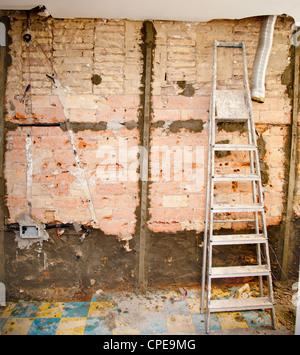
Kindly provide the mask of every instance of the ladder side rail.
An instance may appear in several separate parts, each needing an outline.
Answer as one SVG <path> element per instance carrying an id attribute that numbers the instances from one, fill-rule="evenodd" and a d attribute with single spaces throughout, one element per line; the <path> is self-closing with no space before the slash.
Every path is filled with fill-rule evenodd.
<path id="1" fill-rule="evenodd" d="M 213 221 L 214 215 L 212 208 L 213 204 L 214 187 L 212 175 L 210 177 L 210 196 L 209 213 L 210 217 L 209 234 L 208 260 L 207 275 L 207 288 L 206 311 L 206 332 L 209 333 L 210 323 L 210 309 L 211 289 L 211 285 L 212 251 L 212 238 L 214 225 Z M 215 98 L 217 75 L 217 41 L 214 41 L 213 66 L 213 89 L 212 91 L 213 95 L 211 117 L 211 141 L 213 147 L 215 144 Z M 215 173 L 214 172 L 214 157 L 215 157 L 213 148 L 211 150 L 211 174 Z"/>
<path id="2" fill-rule="evenodd" d="M 243 59 L 244 75 L 244 79 L 246 95 L 247 106 L 250 116 L 250 123 L 248 119 L 248 128 L 249 136 L 251 136 L 252 140 L 251 144 L 255 144 L 256 148 L 254 155 L 255 162 L 256 166 L 256 172 L 259 177 L 258 192 L 259 203 L 263 205 L 263 198 L 261 184 L 261 175 L 258 156 L 255 126 L 254 125 L 254 118 L 253 111 L 251 103 L 251 97 L 248 77 L 248 73 L 246 53 L 245 47 L 243 42 L 242 49 Z M 260 244 L 257 244 L 257 261 L 260 266 L 262 263 L 261 252 L 261 248 Z M 255 212 L 255 225 L 256 233 L 259 233 L 259 229 L 258 212 Z M 259 280 L 260 296 L 263 297 L 263 281 L 260 275 Z M 261 212 L 261 219 L 263 231 L 264 236 L 266 236 L 266 230 L 264 230 L 264 214 L 265 213 Z M 252 202 L 256 202 L 256 192 L 255 182 L 253 182 L 253 197 L 255 200 Z M 250 159 L 251 169 L 253 169 L 253 152 L 250 152 Z M 266 246 L 266 250 L 268 249 Z"/>
<path id="3" fill-rule="evenodd" d="M 211 223 L 210 232 L 210 240 L 208 250 L 208 260 L 207 279 L 207 290 L 206 309 L 206 330 L 207 334 L 210 328 L 210 314 L 211 294 L 211 288 L 212 260 L 212 246 L 211 239 L 212 235 L 211 231 L 213 228 L 213 223 Z M 210 219 L 213 220 L 213 212 L 211 208 L 210 213 Z"/>
<path id="4" fill-rule="evenodd" d="M 206 199 L 205 218 L 205 222 L 203 250 L 202 273 L 201 299 L 200 311 L 203 315 L 204 311 L 205 285 L 206 278 L 207 256 L 207 246 L 208 230 L 211 223 L 209 219 L 210 203 L 210 191 L 211 169 L 211 158 L 212 150 L 211 137 L 211 133 L 212 127 L 211 129 L 212 117 L 211 119 L 214 96 L 212 93 L 210 103 L 210 112 L 208 130 L 208 136 L 207 169 L 206 192 Z"/>
<path id="5" fill-rule="evenodd" d="M 207 250 L 208 246 L 207 243 L 208 235 L 208 231 L 213 224 L 210 213 L 211 207 L 211 191 L 212 169 L 212 157 L 213 153 L 212 148 L 213 143 L 212 140 L 212 133 L 214 129 L 213 125 L 215 113 L 215 100 L 216 80 L 217 64 L 216 66 L 217 46 L 217 41 L 214 41 L 213 50 L 213 78 L 212 92 L 210 106 L 209 126 L 208 139 L 208 149 L 207 176 L 206 201 L 205 223 L 203 252 L 202 275 L 201 302 L 200 310 L 202 314 L 204 311 L 205 284 L 205 280 L 207 269 Z"/>
<path id="6" fill-rule="evenodd" d="M 213 77 L 213 99 L 212 104 L 211 125 L 211 141 L 212 147 L 215 146 L 215 128 L 216 130 L 215 121 L 215 109 L 216 111 L 215 102 L 215 96 L 217 84 L 217 49 L 218 45 L 216 40 L 214 43 L 214 56 Z M 214 201 L 214 184 L 212 176 L 214 176 L 215 164 L 215 153 L 213 149 L 211 149 L 211 160 L 210 164 L 211 166 L 210 187 L 210 212 L 211 212 Z M 212 215 L 211 213 L 210 218 L 209 240 L 211 243 L 211 240 L 213 232 L 213 213 Z"/>
<path id="7" fill-rule="evenodd" d="M 246 90 L 247 100 L 247 104 L 249 107 L 251 127 L 253 134 L 254 140 L 254 144 L 257 146 L 255 131 L 253 112 L 251 102 L 251 98 L 248 79 L 248 75 L 247 64 L 245 67 L 245 80 L 247 85 Z M 271 276 L 267 276 L 268 281 L 269 297 L 272 303 L 274 304 L 274 298 L 273 287 L 272 283 Z M 265 214 L 266 213 L 262 212 L 261 217 L 262 227 L 265 238 L 267 238 L 267 230 Z M 265 248 L 267 264 L 271 274 L 271 270 L 270 257 L 269 252 L 268 245 L 267 243 Z M 257 147 L 255 154 L 256 163 L 258 168 L 258 172 L 261 182 L 261 174 L 259 166 L 258 148 Z M 271 312 L 272 320 L 274 330 L 276 328 L 275 311 L 274 306 Z M 259 198 L 261 203 L 263 204 L 262 184 L 260 182 L 259 187 Z M 246 54 L 247 53 L 243 52 L 243 61 L 246 65 Z M 244 43 L 243 46 L 244 49 Z"/>
<path id="8" fill-rule="evenodd" d="M 271 276 L 271 265 L 269 252 L 268 243 L 266 243 L 265 246 L 265 250 L 266 256 L 267 266 L 270 272 L 268 277 L 267 275 L 267 279 L 269 295 L 268 296 L 271 302 L 274 306 L 271 310 L 271 318 L 273 329 L 276 329 L 276 323 L 275 306 L 275 302 L 273 288 Z M 267 230 L 265 213 L 263 211 L 261 215 L 262 217 L 262 224 L 264 232 L 264 234 L 267 240 Z"/>
<path id="9" fill-rule="evenodd" d="M 256 170 L 254 166 L 253 153 L 252 151 L 249 151 L 250 161 L 250 165 L 251 173 L 253 174 L 259 170 L 259 168 L 256 164 Z M 257 203 L 257 199 L 256 182 L 254 181 L 252 181 L 252 187 L 253 203 Z M 253 138 L 251 134 L 251 129 L 249 120 L 247 121 L 248 131 L 248 140 L 249 144 L 253 145 Z M 259 213 L 255 212 L 255 226 L 256 234 L 260 233 L 259 232 L 259 225 L 258 214 Z"/>
<path id="10" fill-rule="evenodd" d="M 268 277 L 267 275 L 267 279 L 269 295 L 268 296 L 271 302 L 274 306 L 271 310 L 271 317 L 272 325 L 273 329 L 276 329 L 276 323 L 275 306 L 275 302 L 273 288 L 271 276 L 271 265 L 269 252 L 268 243 L 268 241 L 265 245 L 265 250 L 266 256 L 267 266 L 270 272 Z M 267 230 L 265 213 L 263 211 L 261 214 L 263 231 L 266 238 L 267 240 Z"/>
<path id="11" fill-rule="evenodd" d="M 257 260 L 258 265 L 262 265 L 261 249 L 261 245 L 257 244 L 256 246 L 256 250 Z M 257 198 L 256 183 L 254 180 L 252 183 L 252 187 L 253 203 L 257 203 Z M 255 218 L 255 233 L 259 235 L 259 221 L 258 212 L 256 211 L 254 212 Z M 248 131 L 248 136 L 249 144 L 253 144 L 253 139 L 251 133 L 252 132 L 249 120 L 247 121 Z M 254 173 L 255 168 L 254 170 L 253 151 L 249 152 L 250 158 L 251 173 Z M 259 276 L 259 282 L 260 296 L 263 297 L 263 281 L 262 276 Z M 256 172 L 259 171 L 259 167 L 257 164 L 257 160 L 256 162 Z M 261 181 L 261 178 L 259 178 L 259 185 Z M 245 81 L 245 87 L 247 84 L 246 79 Z M 259 198 L 259 202 L 263 202 L 260 200 Z"/>

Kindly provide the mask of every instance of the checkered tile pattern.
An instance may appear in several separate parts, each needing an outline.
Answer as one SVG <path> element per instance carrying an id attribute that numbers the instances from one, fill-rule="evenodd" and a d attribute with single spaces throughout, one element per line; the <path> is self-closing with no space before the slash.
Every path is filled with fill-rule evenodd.
<path id="1" fill-rule="evenodd" d="M 170 334 L 174 333 L 189 334 L 203 334 L 205 327 L 205 315 L 199 313 L 199 290 L 190 289 L 185 298 L 173 291 L 162 291 L 148 295 L 138 295 L 133 292 L 128 292 L 100 295 L 95 294 L 89 302 L 55 302 L 51 303 L 41 302 L 29 302 L 7 303 L 5 307 L 0 307 L 0 329 L 1 335 L 116 335 L 143 334 Z M 268 312 L 260 311 L 221 313 L 211 315 L 211 330 L 272 326 Z"/>

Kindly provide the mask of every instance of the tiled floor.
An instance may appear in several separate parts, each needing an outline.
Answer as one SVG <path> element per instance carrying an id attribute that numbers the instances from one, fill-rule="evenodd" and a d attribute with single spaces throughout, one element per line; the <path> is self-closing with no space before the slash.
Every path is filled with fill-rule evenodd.
<path id="1" fill-rule="evenodd" d="M 0 329 L 1 335 L 91 335 L 95 334 L 110 335 L 149 334 L 205 334 L 205 315 L 199 313 L 199 289 L 188 289 L 185 297 L 177 291 L 161 290 L 154 292 L 148 292 L 142 295 L 135 292 L 121 292 L 110 294 L 95 294 L 89 302 L 55 302 L 51 303 L 41 302 L 29 302 L 7 303 L 5 307 L 0 307 Z M 211 314 L 211 330 L 254 328 L 255 327 L 265 327 L 270 328 L 271 323 L 269 314 L 264 311 L 250 311 L 246 312 L 238 312 Z"/>

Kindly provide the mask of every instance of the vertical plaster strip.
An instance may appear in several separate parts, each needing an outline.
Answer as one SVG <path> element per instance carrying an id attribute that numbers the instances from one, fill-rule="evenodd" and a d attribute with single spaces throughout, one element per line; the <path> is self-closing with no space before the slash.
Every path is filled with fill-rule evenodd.
<path id="1" fill-rule="evenodd" d="M 4 282 L 5 276 L 5 265 L 4 242 L 4 221 L 5 215 L 5 194 L 4 171 L 4 158 L 5 136 L 5 124 L 4 126 L 5 118 L 5 100 L 6 72 L 6 28 L 4 23 L 0 21 L 0 281 Z"/>
<path id="2" fill-rule="evenodd" d="M 296 318 L 295 331 L 295 335 L 300 335 L 300 291 L 299 287 L 300 285 L 300 264 L 299 264 L 298 285 L 298 294 L 297 303 Z"/>
<path id="3" fill-rule="evenodd" d="M 30 128 L 30 133 L 27 134 L 26 139 L 25 152 L 26 150 L 26 165 L 27 169 L 26 174 L 26 211 L 28 215 L 31 215 L 32 201 L 32 181 L 33 169 L 32 148 L 32 139 L 31 130 Z"/>
<path id="4" fill-rule="evenodd" d="M 295 67 L 294 72 L 293 95 L 293 101 L 291 131 L 291 140 L 290 163 L 288 179 L 288 186 L 287 203 L 285 221 L 284 239 L 283 256 L 282 266 L 283 272 L 281 276 L 282 280 L 286 278 L 288 274 L 288 267 L 291 260 L 291 255 L 290 244 L 292 224 L 294 195 L 296 184 L 295 185 L 296 177 L 297 158 L 298 140 L 298 128 L 297 124 L 299 109 L 299 92 L 300 70 L 300 45 L 294 47 L 295 53 Z"/>
<path id="5" fill-rule="evenodd" d="M 155 29 L 152 22 L 145 22 L 143 26 L 144 36 L 144 72 L 145 78 L 143 95 L 144 93 L 143 112 L 143 126 L 141 139 L 142 145 L 148 154 L 143 154 L 142 158 L 140 161 L 140 178 L 141 182 L 140 186 L 141 190 L 140 196 L 140 215 L 139 238 L 139 265 L 138 280 L 139 288 L 144 289 L 147 287 L 147 278 L 145 272 L 145 265 L 146 247 L 147 237 L 149 233 L 147 225 L 148 205 L 148 173 L 149 159 L 150 137 L 151 106 L 151 84 L 153 60 L 153 52 L 155 37 Z"/>

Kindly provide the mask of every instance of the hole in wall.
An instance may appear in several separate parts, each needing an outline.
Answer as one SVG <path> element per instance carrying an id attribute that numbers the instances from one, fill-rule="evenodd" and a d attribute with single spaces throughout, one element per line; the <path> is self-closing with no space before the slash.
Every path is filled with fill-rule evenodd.
<path id="1" fill-rule="evenodd" d="M 100 75 L 96 74 L 94 74 L 91 78 L 92 83 L 95 85 L 99 85 L 102 81 L 102 79 Z"/>

